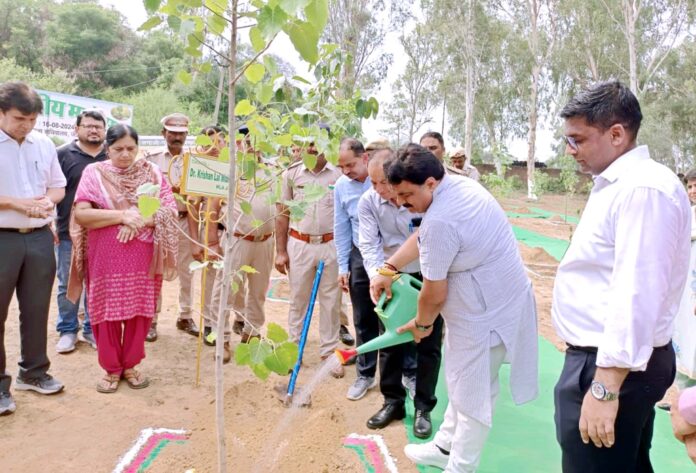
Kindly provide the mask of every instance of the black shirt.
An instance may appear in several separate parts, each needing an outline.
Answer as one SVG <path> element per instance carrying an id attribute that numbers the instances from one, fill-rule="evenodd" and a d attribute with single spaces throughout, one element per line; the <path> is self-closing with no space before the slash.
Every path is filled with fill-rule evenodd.
<path id="1" fill-rule="evenodd" d="M 58 215 L 57 220 L 57 225 L 58 235 L 60 240 L 70 240 L 69 229 L 70 214 L 73 204 L 77 188 L 84 168 L 89 164 L 106 160 L 105 150 L 103 150 L 95 157 L 85 153 L 77 144 L 77 140 L 73 142 L 60 147 L 57 151 L 59 163 L 67 181 L 64 198 L 57 206 Z"/>

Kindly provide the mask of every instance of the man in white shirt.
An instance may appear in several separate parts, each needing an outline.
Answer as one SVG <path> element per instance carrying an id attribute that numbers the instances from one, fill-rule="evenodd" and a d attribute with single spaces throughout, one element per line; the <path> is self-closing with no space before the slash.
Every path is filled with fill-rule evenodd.
<path id="1" fill-rule="evenodd" d="M 616 80 L 594 85 L 571 100 L 560 113 L 565 120 L 566 151 L 576 159 L 582 171 L 594 175 L 594 186 L 570 246 L 558 269 L 553 295 L 552 316 L 557 333 L 568 345 L 564 367 L 555 390 L 555 417 L 557 437 L 562 449 L 563 473 L 622 472 L 653 472 L 649 456 L 655 414 L 654 404 L 662 398 L 675 377 L 675 354 L 670 340 L 675 316 L 687 275 L 690 244 L 690 205 L 685 191 L 674 172 L 650 159 L 647 146 L 637 146 L 636 140 L 642 117 L 639 103 L 629 88 Z"/>
<path id="2" fill-rule="evenodd" d="M 10 393 L 11 376 L 7 374 L 4 341 L 4 327 L 12 297 L 16 293 L 19 305 L 21 352 L 19 375 L 15 385 L 16 390 L 30 390 L 43 394 L 53 394 L 63 390 L 63 385 L 47 373 L 50 363 L 46 353 L 48 316 L 51 293 L 56 271 L 53 235 L 49 226 L 54 217 L 55 205 L 64 198 L 66 181 L 59 164 L 55 147 L 48 137 L 32 130 L 43 107 L 40 96 L 26 84 L 19 82 L 0 84 L 0 159 L 2 170 L 0 174 L 0 415 L 10 414 L 17 409 Z"/>

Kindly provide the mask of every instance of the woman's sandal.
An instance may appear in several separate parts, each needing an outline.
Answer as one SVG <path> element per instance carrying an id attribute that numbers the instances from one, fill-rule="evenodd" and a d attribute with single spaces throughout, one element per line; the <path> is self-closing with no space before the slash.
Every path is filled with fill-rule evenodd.
<path id="1" fill-rule="evenodd" d="M 135 389 L 140 389 L 145 388 L 149 386 L 149 379 L 141 374 L 141 373 L 134 369 L 128 369 L 123 372 L 123 377 L 128 384 L 130 388 Z"/>
<path id="2" fill-rule="evenodd" d="M 113 393 L 117 391 L 120 380 L 120 375 L 115 375 L 105 374 L 101 380 L 97 383 L 96 390 L 101 393 Z"/>

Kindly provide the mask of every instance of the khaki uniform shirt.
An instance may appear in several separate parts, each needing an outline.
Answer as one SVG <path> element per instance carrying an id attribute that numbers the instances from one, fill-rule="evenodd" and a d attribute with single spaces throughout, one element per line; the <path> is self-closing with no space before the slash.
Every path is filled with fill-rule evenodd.
<path id="1" fill-rule="evenodd" d="M 259 169 L 256 173 L 255 179 L 244 179 L 238 174 L 232 218 L 235 223 L 239 220 L 233 233 L 260 237 L 274 233 L 275 195 L 276 184 L 273 179 L 266 171 Z M 227 202 L 223 201 L 221 212 L 223 219 L 222 223 L 226 225 Z M 251 204 L 251 214 L 247 214 L 242 211 L 242 204 L 245 200 Z M 262 225 L 258 226 L 262 221 Z"/>
<path id="2" fill-rule="evenodd" d="M 464 175 L 476 181 L 480 181 L 480 175 L 477 169 L 472 165 L 468 163 L 466 163 L 463 170 L 463 175 Z"/>
<path id="3" fill-rule="evenodd" d="M 443 162 L 445 169 L 446 174 L 460 176 L 467 176 L 467 175 L 464 170 L 462 170 L 444 162 Z"/>
<path id="4" fill-rule="evenodd" d="M 163 148 L 153 152 L 145 153 L 144 158 L 150 162 L 158 166 L 171 186 L 176 187 L 180 187 L 183 173 L 183 159 L 178 159 L 172 164 L 173 157 L 166 146 Z M 183 212 L 188 210 L 185 204 L 176 199 L 176 203 L 178 211 Z"/>
<path id="5" fill-rule="evenodd" d="M 290 228 L 302 233 L 312 235 L 321 235 L 333 232 L 334 226 L 334 184 L 342 174 L 340 170 L 333 165 L 327 162 L 323 169 L 316 173 L 310 170 L 301 162 L 297 162 L 289 167 L 283 174 L 281 193 L 281 199 L 285 201 L 290 200 L 299 201 L 303 200 L 305 186 L 312 184 L 327 187 L 328 191 L 321 199 L 308 205 L 301 220 L 290 220 Z"/>

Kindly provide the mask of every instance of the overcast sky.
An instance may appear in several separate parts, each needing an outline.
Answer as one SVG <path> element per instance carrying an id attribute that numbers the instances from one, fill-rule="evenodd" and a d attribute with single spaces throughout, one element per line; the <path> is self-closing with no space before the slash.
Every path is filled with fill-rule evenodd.
<path id="1" fill-rule="evenodd" d="M 394 61 L 389 71 L 387 79 L 379 90 L 374 93 L 383 111 L 391 96 L 391 84 L 401 73 L 405 69 L 406 59 L 398 39 L 398 31 L 387 35 L 384 45 L 384 50 L 392 54 Z M 137 29 L 148 18 L 142 0 L 99 0 L 102 5 L 113 7 L 126 17 L 128 23 L 133 29 Z M 299 75 L 312 79 L 307 73 L 307 63 L 303 62 L 286 35 L 282 31 L 269 49 L 270 53 L 275 54 L 293 65 Z M 551 146 L 552 133 L 546 130 L 540 129 L 537 135 L 537 155 L 542 161 L 552 156 Z M 380 131 L 387 127 L 386 123 L 379 118 L 375 120 L 365 120 L 363 126 L 363 132 L 368 142 L 380 136 Z M 430 130 L 441 131 L 442 111 L 441 105 L 433 112 L 433 121 L 418 131 L 413 138 L 417 140 L 421 133 Z M 508 144 L 510 153 L 518 160 L 526 160 L 527 150 L 526 140 L 517 140 Z M 445 132 L 446 145 L 449 149 L 461 145 L 451 141 Z M 241 37 L 242 41 L 248 42 L 247 38 Z"/>

